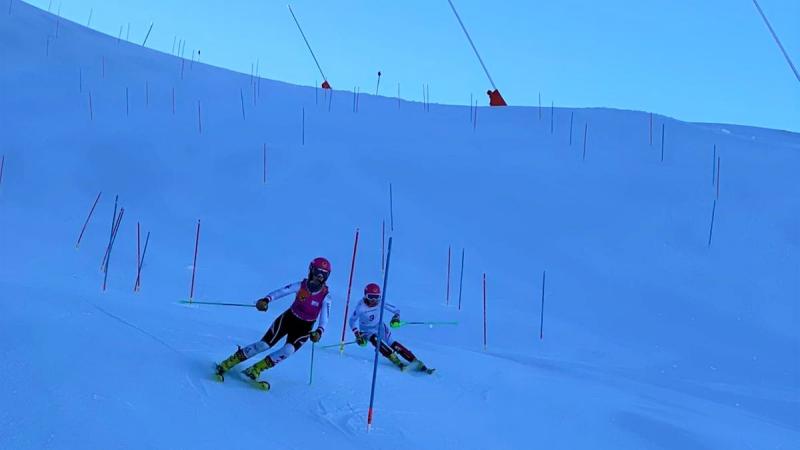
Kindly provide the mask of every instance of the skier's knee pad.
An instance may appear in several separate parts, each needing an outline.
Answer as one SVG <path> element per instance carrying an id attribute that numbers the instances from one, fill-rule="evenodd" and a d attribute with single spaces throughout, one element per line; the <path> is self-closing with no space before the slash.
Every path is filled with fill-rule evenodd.
<path id="1" fill-rule="evenodd" d="M 396 341 L 391 344 L 391 348 L 398 352 L 402 357 L 412 363 L 416 358 L 414 354 L 407 348 L 400 343 Z"/>
<path id="2" fill-rule="evenodd" d="M 262 340 L 260 340 L 247 346 L 242 348 L 242 350 L 247 358 L 250 358 L 255 355 L 263 352 L 269 349 L 268 344 Z"/>
<path id="3" fill-rule="evenodd" d="M 279 363 L 290 356 L 296 351 L 293 345 L 288 343 L 276 351 L 270 354 L 269 357 L 275 364 Z"/>

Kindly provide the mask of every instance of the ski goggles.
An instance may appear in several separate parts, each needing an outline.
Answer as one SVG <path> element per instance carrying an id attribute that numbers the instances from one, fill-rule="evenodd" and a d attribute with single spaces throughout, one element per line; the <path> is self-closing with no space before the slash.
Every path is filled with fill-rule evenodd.
<path id="1" fill-rule="evenodd" d="M 375 301 L 380 300 L 381 296 L 381 294 L 376 294 L 370 293 L 365 295 L 365 298 L 371 300 Z"/>
<path id="2" fill-rule="evenodd" d="M 314 278 L 318 276 L 322 276 L 323 279 L 327 279 L 329 275 L 330 272 L 320 268 L 312 268 L 310 272 L 312 278 Z"/>

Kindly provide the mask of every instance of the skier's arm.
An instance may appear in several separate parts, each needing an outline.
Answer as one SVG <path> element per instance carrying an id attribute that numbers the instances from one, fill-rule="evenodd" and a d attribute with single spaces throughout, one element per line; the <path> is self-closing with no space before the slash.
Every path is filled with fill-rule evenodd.
<path id="1" fill-rule="evenodd" d="M 267 294 L 264 298 L 269 302 L 284 297 L 288 295 L 297 293 L 301 287 L 302 282 L 295 282 L 273 291 Z"/>
<path id="2" fill-rule="evenodd" d="M 384 309 L 389 312 L 394 314 L 394 315 L 399 317 L 400 313 L 400 312 L 399 308 L 392 304 L 384 301 Z"/>
<path id="3" fill-rule="evenodd" d="M 389 312 L 394 314 L 393 315 L 390 321 L 390 326 L 395 328 L 400 326 L 400 310 L 394 305 L 388 302 L 384 302 L 384 309 Z"/>
<path id="4" fill-rule="evenodd" d="M 359 314 L 360 304 L 354 307 L 348 321 L 350 327 L 355 335 L 359 330 L 359 321 L 358 316 Z"/>
<path id="5" fill-rule="evenodd" d="M 269 303 L 275 299 L 283 297 L 290 294 L 298 292 L 301 287 L 301 282 L 297 282 L 285 286 L 282 288 L 273 291 L 268 294 L 264 297 L 256 301 L 255 306 L 259 311 L 267 311 Z"/>
<path id="6" fill-rule="evenodd" d="M 329 318 L 330 310 L 331 303 L 329 294 L 324 298 L 323 303 L 318 320 L 318 324 L 317 325 L 320 330 L 324 331 L 327 324 Z"/>

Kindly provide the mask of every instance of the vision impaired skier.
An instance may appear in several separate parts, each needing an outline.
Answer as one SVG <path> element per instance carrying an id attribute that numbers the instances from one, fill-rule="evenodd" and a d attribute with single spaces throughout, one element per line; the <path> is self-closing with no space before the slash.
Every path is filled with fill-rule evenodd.
<path id="1" fill-rule="evenodd" d="M 393 339 L 390 331 L 385 323 L 380 323 L 380 311 L 381 289 L 376 283 L 369 283 L 364 290 L 364 297 L 354 309 L 349 319 L 349 324 L 355 336 L 359 346 L 365 346 L 368 341 L 377 346 L 379 327 L 383 327 L 383 338 L 379 348 L 379 352 L 402 370 L 408 365 L 399 359 L 398 354 L 410 363 L 415 365 L 415 369 L 431 373 L 435 370 L 430 369 L 407 348 L 399 342 Z M 388 312 L 393 313 L 390 323 L 392 328 L 400 327 L 400 311 L 396 306 L 384 301 L 383 306 Z"/>
<path id="2" fill-rule="evenodd" d="M 332 269 L 329 260 L 320 257 L 313 260 L 310 264 L 307 278 L 274 291 L 257 301 L 255 305 L 258 310 L 267 311 L 269 304 L 273 301 L 294 293 L 296 298 L 289 308 L 276 318 L 261 340 L 239 349 L 232 355 L 216 366 L 216 374 L 219 380 L 224 380 L 224 374 L 238 364 L 273 347 L 285 336 L 286 340 L 284 345 L 263 359 L 242 372 L 256 382 L 261 372 L 274 366 L 293 354 L 309 339 L 316 343 L 320 340 L 328 320 L 330 309 L 329 291 L 326 282 Z M 312 331 L 314 323 L 319 319 L 316 330 Z"/>

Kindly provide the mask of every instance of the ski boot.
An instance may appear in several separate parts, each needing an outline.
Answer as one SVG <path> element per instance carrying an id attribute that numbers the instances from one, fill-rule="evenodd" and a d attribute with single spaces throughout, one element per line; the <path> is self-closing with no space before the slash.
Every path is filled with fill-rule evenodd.
<path id="1" fill-rule="evenodd" d="M 267 357 L 241 372 L 253 382 L 256 387 L 263 390 L 269 390 L 270 386 L 268 382 L 264 381 L 259 381 L 258 378 L 261 372 L 275 366 L 271 359 Z"/>
<path id="2" fill-rule="evenodd" d="M 397 355 L 396 353 L 391 353 L 387 358 L 402 371 L 403 371 L 407 368 L 407 364 L 403 363 Z"/>
<path id="3" fill-rule="evenodd" d="M 238 364 L 246 360 L 247 358 L 240 346 L 235 353 L 222 362 L 215 365 L 215 377 L 217 381 L 224 382 L 224 374 Z"/>
<path id="4" fill-rule="evenodd" d="M 412 363 L 415 365 L 415 370 L 427 373 L 427 374 L 431 374 L 437 369 L 430 368 L 425 365 L 421 360 L 417 359 Z"/>

